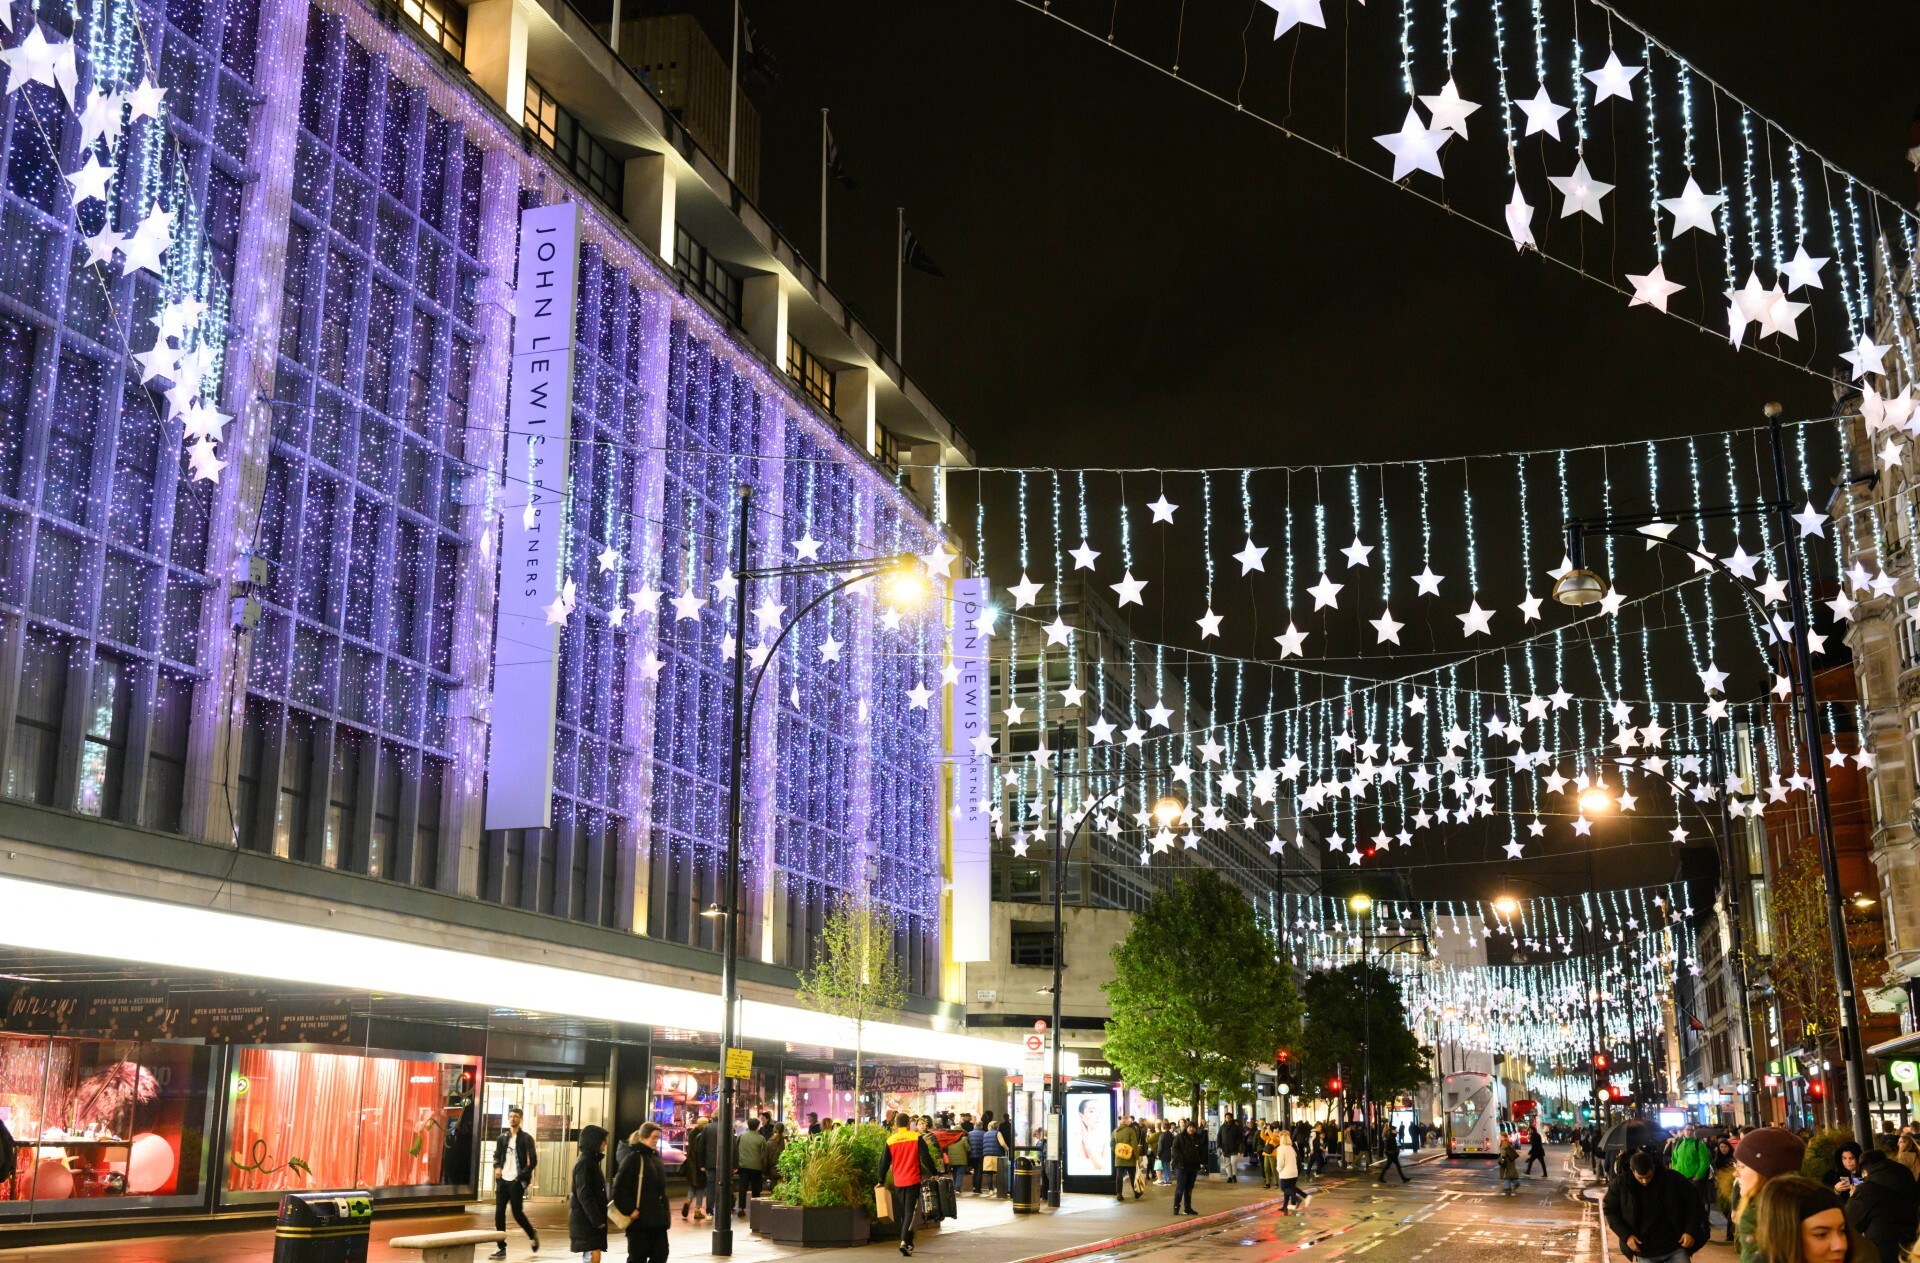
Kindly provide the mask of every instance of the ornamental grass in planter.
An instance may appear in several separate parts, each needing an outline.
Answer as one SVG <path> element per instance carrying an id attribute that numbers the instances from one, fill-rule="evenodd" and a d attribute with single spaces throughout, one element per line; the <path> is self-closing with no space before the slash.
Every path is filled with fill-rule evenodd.
<path id="1" fill-rule="evenodd" d="M 767 1235 L 777 1243 L 808 1246 L 837 1247 L 865 1244 L 871 1237 L 873 1190 L 881 1178 L 886 1158 L 886 1131 L 875 1123 L 838 1128 L 817 1136 L 795 1137 L 780 1155 L 777 1181 L 761 1220 Z"/>

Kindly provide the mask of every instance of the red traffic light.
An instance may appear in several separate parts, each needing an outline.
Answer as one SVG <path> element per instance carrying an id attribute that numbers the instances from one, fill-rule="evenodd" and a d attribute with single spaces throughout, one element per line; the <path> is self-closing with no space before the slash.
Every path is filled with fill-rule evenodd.
<path id="1" fill-rule="evenodd" d="M 1825 1094 L 1824 1082 L 1814 1081 L 1809 1084 L 1809 1095 L 1816 1099 L 1823 1098 Z"/>
<path id="2" fill-rule="evenodd" d="M 1328 1086 L 1331 1091 L 1337 1092 L 1341 1090 L 1341 1080 L 1337 1077 L 1329 1080 Z"/>
<path id="3" fill-rule="evenodd" d="M 1607 1055 L 1603 1053 L 1594 1053 L 1592 1059 L 1592 1065 L 1595 1070 L 1605 1070 L 1609 1064 Z"/>
<path id="4" fill-rule="evenodd" d="M 1611 1086 L 1608 1090 L 1610 1098 L 1614 1100 L 1620 1099 L 1622 1094 L 1621 1089 L 1617 1086 Z"/>
<path id="5" fill-rule="evenodd" d="M 1284 1065 L 1288 1064 L 1290 1056 L 1289 1050 L 1283 1048 L 1276 1050 L 1276 1065 Z"/>

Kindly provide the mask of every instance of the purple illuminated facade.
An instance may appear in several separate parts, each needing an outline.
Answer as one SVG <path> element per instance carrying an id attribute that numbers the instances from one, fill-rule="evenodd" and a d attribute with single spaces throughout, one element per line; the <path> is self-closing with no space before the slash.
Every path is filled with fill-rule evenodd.
<path id="1" fill-rule="evenodd" d="M 696 946 L 714 947 L 726 793 L 731 609 L 723 594 L 738 485 L 755 485 L 751 564 L 791 562 L 805 537 L 828 559 L 934 550 L 943 538 L 930 515 L 631 235 L 399 13 L 379 15 L 351 0 L 171 0 L 166 5 L 103 0 L 101 10 L 40 19 L 80 47 L 81 84 L 135 82 L 149 67 L 169 98 L 161 118 L 130 125 L 109 212 L 126 228 L 161 190 L 187 208 L 166 277 L 88 264 L 83 238 L 100 230 L 102 203 L 73 212 L 60 174 L 79 165 L 75 116 L 58 93 L 36 83 L 6 94 L 0 263 L 0 764 L 8 797 Z M 872 589 L 835 595 L 790 635 L 760 690 L 748 787 L 746 955 L 800 967 L 826 911 L 846 891 L 868 888 L 901 913 L 914 990 L 939 990 L 941 609 L 887 623 Z M 500 485 L 516 226 L 524 205 L 581 200 L 582 240 L 565 568 L 579 595 L 562 634 L 553 829 L 482 830 Z M 162 295 L 197 294 L 215 315 L 224 474 L 214 483 L 191 478 L 180 430 L 131 355 Z M 773 600 L 792 615 L 829 580 L 788 580 Z M 690 592 L 708 604 L 681 619 L 671 599 Z M 928 709 L 906 701 L 918 683 L 937 689 Z M 27 4 L 13 3 L 16 33 L 33 25 Z"/>

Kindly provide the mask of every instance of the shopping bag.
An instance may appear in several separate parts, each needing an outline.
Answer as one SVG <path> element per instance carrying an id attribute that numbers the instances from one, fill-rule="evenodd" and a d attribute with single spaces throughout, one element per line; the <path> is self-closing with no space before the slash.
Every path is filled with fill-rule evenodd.
<path id="1" fill-rule="evenodd" d="M 874 1192 L 875 1198 L 875 1213 L 874 1218 L 876 1222 L 891 1222 L 893 1218 L 891 1191 L 885 1184 L 875 1186 Z"/>

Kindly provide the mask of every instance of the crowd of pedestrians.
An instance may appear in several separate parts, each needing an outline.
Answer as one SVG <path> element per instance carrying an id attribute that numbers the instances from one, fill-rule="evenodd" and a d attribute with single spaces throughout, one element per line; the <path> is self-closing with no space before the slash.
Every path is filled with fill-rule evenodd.
<path id="1" fill-rule="evenodd" d="M 1628 1258 L 1638 1263 L 1684 1263 L 1712 1238 L 1714 1210 L 1723 1210 L 1727 1241 L 1737 1245 L 1741 1263 L 1904 1263 L 1917 1258 L 1915 1242 L 1920 1233 L 1920 1147 L 1910 1129 L 1878 1136 L 1869 1148 L 1848 1139 L 1835 1148 L 1831 1162 L 1817 1179 L 1808 1177 L 1807 1136 L 1777 1127 L 1739 1128 L 1711 1137 L 1691 1123 L 1659 1144 L 1656 1131 L 1642 1123 L 1630 1122 L 1618 1129 L 1618 1142 L 1583 1134 L 1580 1147 L 1609 1178 L 1603 1205 L 1607 1225 Z"/>

